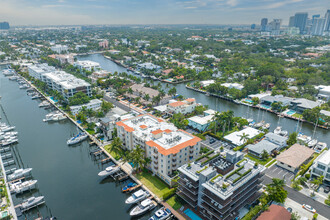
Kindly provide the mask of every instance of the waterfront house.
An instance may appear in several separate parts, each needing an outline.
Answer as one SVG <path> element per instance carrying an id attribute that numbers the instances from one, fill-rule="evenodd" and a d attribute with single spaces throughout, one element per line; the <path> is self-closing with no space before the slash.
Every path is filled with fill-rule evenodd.
<path id="1" fill-rule="evenodd" d="M 113 134 L 115 126 L 115 123 L 119 121 L 120 119 L 120 115 L 114 114 L 114 115 L 107 117 L 102 118 L 99 120 L 100 124 L 100 128 L 105 136 L 109 140 L 113 138 Z"/>
<path id="2" fill-rule="evenodd" d="M 324 183 L 328 185 L 330 185 L 330 151 L 328 150 L 326 151 L 325 151 L 315 160 L 311 169 L 311 176 L 312 178 L 316 178 L 320 176 L 324 176 Z"/>
<path id="3" fill-rule="evenodd" d="M 151 163 L 146 166 L 149 169 L 167 183 L 167 184 L 172 185 L 173 172 L 180 166 L 196 159 L 199 155 L 201 139 L 183 130 L 177 129 L 174 125 L 152 115 L 146 114 L 134 117 L 125 119 L 118 122 L 116 124 L 118 136 L 123 142 L 123 149 L 132 150 L 139 144 L 145 151 L 145 156 L 151 159 Z"/>
<path id="4" fill-rule="evenodd" d="M 214 114 L 215 116 L 216 111 L 210 109 L 205 111 L 204 110 L 204 115 L 200 116 L 195 116 L 188 118 L 189 124 L 188 122 L 188 126 L 189 126 L 194 129 L 199 131 L 203 132 L 207 130 L 210 124 L 213 120 Z"/>
<path id="5" fill-rule="evenodd" d="M 253 138 L 262 132 L 258 130 L 257 129 L 249 127 L 247 127 L 240 131 L 236 131 L 224 137 L 225 140 L 231 143 L 236 146 L 239 146 L 245 143 L 248 139 L 252 139 Z M 242 139 L 242 137 L 244 134 L 248 137 L 246 139 Z"/>
<path id="6" fill-rule="evenodd" d="M 290 104 L 290 109 L 294 110 L 295 111 L 300 114 L 302 114 L 304 110 L 308 109 L 312 109 L 321 105 L 321 103 L 313 101 L 303 98 L 298 98 L 293 100 L 292 100 Z"/>
<path id="7" fill-rule="evenodd" d="M 317 86 L 314 88 L 318 89 L 318 93 L 317 98 L 320 99 L 328 101 L 330 98 L 330 86 L 319 85 L 321 86 Z"/>
<path id="8" fill-rule="evenodd" d="M 296 172 L 300 167 L 302 164 L 306 164 L 311 158 L 315 151 L 309 148 L 298 144 L 294 144 L 289 148 L 276 157 L 277 163 L 277 165 L 283 168 L 292 172 Z"/>
<path id="9" fill-rule="evenodd" d="M 241 90 L 245 87 L 244 86 L 238 83 L 225 83 L 221 84 L 221 85 L 228 88 L 229 89 L 234 88 L 240 90 Z"/>
<path id="10" fill-rule="evenodd" d="M 216 157 L 204 164 L 197 162 L 183 165 L 178 169 L 180 178 L 178 182 L 177 194 L 193 209 L 206 219 L 222 220 L 225 219 L 233 219 L 238 216 L 242 208 L 248 204 L 251 204 L 258 199 L 260 195 L 259 191 L 261 187 L 263 172 L 265 169 L 262 165 L 255 166 L 253 161 L 241 159 L 242 155 L 238 154 L 234 154 L 227 152 L 224 156 L 220 155 Z"/>
<path id="11" fill-rule="evenodd" d="M 273 96 L 270 95 L 262 97 L 260 99 L 260 104 L 267 105 L 267 106 L 271 106 L 273 103 L 277 103 L 281 102 L 282 104 L 282 106 L 286 106 L 290 105 L 290 104 L 293 99 L 294 98 L 286 97 L 282 96 L 284 95 L 277 95 Z"/>
<path id="12" fill-rule="evenodd" d="M 100 109 L 101 107 L 102 101 L 97 99 L 92 99 L 94 100 L 91 100 L 87 103 L 86 104 L 70 106 L 70 108 L 72 115 L 75 115 L 79 113 L 79 111 L 81 111 L 84 106 L 87 109 L 93 109 L 91 110 L 96 111 Z"/>
<path id="13" fill-rule="evenodd" d="M 210 85 L 215 83 L 215 81 L 213 80 L 206 80 L 204 81 L 200 81 L 200 85 L 203 87 L 206 87 Z"/>
<path id="14" fill-rule="evenodd" d="M 148 87 L 144 87 L 144 84 L 133 84 L 131 87 L 133 94 L 126 93 L 125 96 L 135 99 L 135 98 L 140 97 L 140 102 L 146 105 L 149 104 L 151 104 L 152 98 L 159 95 L 159 91 Z M 169 103 L 169 101 L 171 98 L 172 97 L 166 94 L 160 101 L 158 104 L 163 105 Z M 150 95 L 149 96 L 149 100 L 144 100 L 146 94 Z"/>

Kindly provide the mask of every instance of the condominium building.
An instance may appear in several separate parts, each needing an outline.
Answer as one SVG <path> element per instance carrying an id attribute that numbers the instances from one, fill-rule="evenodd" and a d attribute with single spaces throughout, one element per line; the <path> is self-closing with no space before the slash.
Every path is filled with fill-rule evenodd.
<path id="1" fill-rule="evenodd" d="M 82 70 L 84 69 L 90 71 L 96 71 L 96 70 L 101 68 L 99 63 L 93 61 L 85 60 L 83 61 L 78 61 L 74 63 L 74 66 L 78 67 L 78 69 Z"/>
<path id="2" fill-rule="evenodd" d="M 190 113 L 194 111 L 196 106 L 197 106 L 196 100 L 193 98 L 189 98 L 183 101 L 179 101 L 171 102 L 171 100 L 169 104 L 167 104 L 167 112 L 171 114 L 179 113 L 186 114 Z"/>
<path id="3" fill-rule="evenodd" d="M 67 100 L 71 97 L 78 92 L 82 92 L 86 94 L 87 96 L 91 96 L 91 85 L 85 81 L 81 79 L 79 79 L 74 76 L 63 71 L 53 71 L 55 72 L 46 73 L 42 75 L 42 81 L 46 82 L 48 86 L 52 89 L 57 91 L 61 93 L 66 100 Z"/>
<path id="4" fill-rule="evenodd" d="M 261 178 L 265 169 L 262 165 L 255 166 L 254 162 L 244 158 L 242 153 L 238 152 L 229 151 L 221 154 L 205 164 L 195 162 L 190 164 L 185 164 L 178 169 L 179 173 L 178 187 L 177 194 L 191 206 L 199 215 L 204 217 L 204 219 L 220 220 L 235 219 L 238 215 L 240 209 L 246 205 L 254 202 L 260 195 L 259 191 L 261 187 Z"/>
<path id="5" fill-rule="evenodd" d="M 39 80 L 42 80 L 42 75 L 46 73 L 52 72 L 56 70 L 55 67 L 49 65 L 45 63 L 41 64 L 37 64 L 28 66 L 28 69 L 29 75 Z"/>
<path id="6" fill-rule="evenodd" d="M 311 169 L 311 177 L 313 178 L 321 176 L 324 176 L 324 183 L 330 185 L 330 152 L 329 150 L 322 152 L 322 156 L 321 154 L 313 165 Z"/>
<path id="7" fill-rule="evenodd" d="M 151 159 L 151 163 L 147 166 L 153 173 L 157 175 L 167 183 L 172 186 L 172 172 L 182 165 L 195 160 L 198 156 L 200 149 L 200 143 L 201 139 L 183 130 L 177 129 L 174 125 L 152 115 L 146 114 L 145 115 L 141 115 L 117 122 L 116 124 L 118 136 L 123 142 L 123 147 L 128 150 L 133 150 L 138 145 L 142 147 L 145 151 L 145 156 Z"/>

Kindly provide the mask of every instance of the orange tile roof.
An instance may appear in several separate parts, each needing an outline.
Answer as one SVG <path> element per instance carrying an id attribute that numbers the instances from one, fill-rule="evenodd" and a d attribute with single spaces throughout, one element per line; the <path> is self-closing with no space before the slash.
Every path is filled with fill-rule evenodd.
<path id="1" fill-rule="evenodd" d="M 121 121 L 120 121 L 116 123 L 117 126 L 121 126 L 124 127 L 125 131 L 129 132 L 133 132 L 134 130 L 135 129 L 127 125 Z"/>
<path id="2" fill-rule="evenodd" d="M 173 131 L 169 129 L 167 129 L 163 131 L 166 133 L 171 133 Z"/>
<path id="3" fill-rule="evenodd" d="M 158 129 L 150 132 L 155 135 L 156 135 L 163 132 L 161 129 Z"/>
<path id="4" fill-rule="evenodd" d="M 195 100 L 195 98 L 189 98 L 184 101 L 190 102 L 194 102 Z"/>
<path id="5" fill-rule="evenodd" d="M 175 102 L 168 104 L 169 106 L 176 107 L 187 104 L 181 101 L 176 101 L 178 102 Z"/>
<path id="6" fill-rule="evenodd" d="M 267 210 L 262 213 L 261 214 L 257 219 L 258 220 L 290 220 L 291 218 L 291 214 L 283 207 L 278 205 L 272 204 Z"/>
<path id="7" fill-rule="evenodd" d="M 180 152 L 180 150 L 185 148 L 189 146 L 193 146 L 197 144 L 201 139 L 195 136 L 193 136 L 194 138 L 192 139 L 177 145 L 169 149 L 166 149 L 162 147 L 156 143 L 152 140 L 146 142 L 147 145 L 152 147 L 156 147 L 158 150 L 158 152 L 165 156 L 172 154 L 176 154 L 176 153 Z"/>
<path id="8" fill-rule="evenodd" d="M 149 126 L 144 125 L 140 125 L 140 128 L 145 129 Z"/>

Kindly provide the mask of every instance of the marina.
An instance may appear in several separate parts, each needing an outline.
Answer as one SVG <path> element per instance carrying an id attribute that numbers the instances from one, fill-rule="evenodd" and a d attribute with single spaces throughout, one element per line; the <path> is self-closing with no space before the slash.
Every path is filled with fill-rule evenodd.
<path id="1" fill-rule="evenodd" d="M 38 190 L 33 193 L 28 191 L 21 195 L 13 196 L 14 204 L 22 204 L 32 197 L 44 196 L 45 202 L 39 203 L 38 201 L 28 212 L 25 208 L 18 214 L 22 214 L 19 218 L 23 218 L 31 219 L 40 216 L 55 216 L 61 219 L 90 219 L 94 218 L 99 219 L 105 218 L 109 213 L 117 219 L 130 219 L 130 211 L 132 207 L 122 206 L 130 195 L 121 193 L 122 188 L 132 181 L 126 173 L 122 171 L 112 178 L 106 178 L 99 181 L 96 174 L 112 163 L 110 156 L 100 152 L 98 158 L 91 154 L 95 147 L 102 149 L 94 145 L 94 147 L 86 141 L 70 146 L 66 146 L 66 140 L 70 139 L 70 134 L 78 132 L 76 125 L 67 120 L 62 123 L 45 123 L 41 122 L 47 113 L 47 110 L 38 107 L 38 100 L 32 100 L 26 95 L 26 91 L 19 89 L 16 82 L 7 79 L 0 75 L 0 90 L 2 98 L 1 103 L 3 110 L 0 115 L 10 123 L 15 124 L 20 135 L 20 143 L 15 146 L 18 155 L 15 159 L 20 164 L 28 163 L 30 167 L 33 167 L 33 178 L 38 180 Z M 136 219 L 149 219 L 154 213 L 151 212 L 147 212 Z M 86 198 L 91 198 L 96 199 L 97 203 L 92 205 Z M 84 173 L 84 175 L 74 176 L 70 174 L 78 172 Z M 36 132 L 44 138 L 37 138 L 33 138 Z M 12 111 L 17 108 L 20 108 L 22 112 Z M 38 131 L 29 129 L 30 126 L 38 129 Z M 53 155 L 61 155 L 55 159 Z M 69 208 L 67 204 L 75 204 Z M 15 167 L 10 167 L 6 170 L 11 170 Z M 91 187 L 97 190 L 90 191 Z M 77 187 L 77 181 L 79 181 L 79 187 Z M 23 117 L 28 114 L 30 117 Z M 15 96 L 20 98 L 15 100 Z M 7 148 L 3 148 L 5 153 Z M 32 96 L 38 96 L 37 93 Z M 52 178 L 48 178 L 51 174 Z M 118 201 L 122 201 L 120 205 Z"/>

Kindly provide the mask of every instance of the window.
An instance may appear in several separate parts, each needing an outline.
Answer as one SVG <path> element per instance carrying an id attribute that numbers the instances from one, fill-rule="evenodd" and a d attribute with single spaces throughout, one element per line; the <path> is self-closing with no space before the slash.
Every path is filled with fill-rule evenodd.
<path id="1" fill-rule="evenodd" d="M 317 168 L 324 170 L 325 170 L 326 167 L 323 165 L 319 164 L 318 163 Z"/>
<path id="2" fill-rule="evenodd" d="M 170 169 L 170 166 L 168 166 L 168 169 Z"/>

